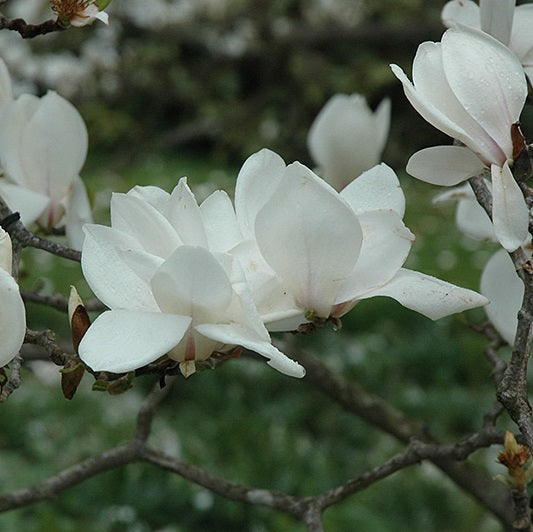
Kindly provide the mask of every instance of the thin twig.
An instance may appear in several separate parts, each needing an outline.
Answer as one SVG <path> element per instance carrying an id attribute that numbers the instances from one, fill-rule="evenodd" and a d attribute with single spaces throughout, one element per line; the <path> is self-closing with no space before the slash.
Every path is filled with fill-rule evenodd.
<path id="1" fill-rule="evenodd" d="M 50 307 L 63 312 L 67 312 L 68 308 L 68 298 L 60 294 L 42 294 L 33 291 L 21 290 L 21 294 L 25 302 L 30 302 Z M 84 306 L 87 311 L 102 311 L 107 307 L 97 299 L 92 299 L 84 302 Z"/>
<path id="2" fill-rule="evenodd" d="M 20 374 L 21 370 L 22 362 L 22 358 L 18 354 L 10 363 L 11 371 L 9 379 L 7 383 L 1 388 L 0 399 L 0 403 L 6 401 L 9 396 L 20 386 L 21 380 Z"/>
<path id="3" fill-rule="evenodd" d="M 43 238 L 39 237 L 27 229 L 20 220 L 11 224 L 7 229 L 13 241 L 14 249 L 18 243 L 24 247 L 32 247 L 44 250 L 55 255 L 72 260 L 77 262 L 81 262 L 81 252 Z M 14 213 L 0 196 L 0 220 Z"/>

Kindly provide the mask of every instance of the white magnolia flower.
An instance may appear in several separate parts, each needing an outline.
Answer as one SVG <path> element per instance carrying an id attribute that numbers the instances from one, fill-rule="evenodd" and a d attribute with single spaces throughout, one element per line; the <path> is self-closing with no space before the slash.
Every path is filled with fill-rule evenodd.
<path id="1" fill-rule="evenodd" d="M 26 324 L 24 304 L 20 295 L 18 285 L 11 275 L 12 250 L 10 236 L 0 227 L 0 336 L 1 340 L 0 345 L 0 367 L 6 365 L 18 354 L 24 340 L 26 329 Z"/>
<path id="2" fill-rule="evenodd" d="M 364 97 L 358 94 L 347 95 L 343 94 L 337 94 L 330 99 L 318 114 L 309 131 L 308 138 L 309 151 L 319 168 L 318 173 L 335 189 L 340 190 L 363 172 L 378 164 L 387 139 L 390 123 L 390 100 L 384 99 L 374 113 L 368 106 Z"/>
<path id="3" fill-rule="evenodd" d="M 91 24 L 97 19 L 108 25 L 108 14 L 102 11 L 110 2 L 110 0 L 50 0 L 51 8 L 54 13 L 58 16 L 58 20 L 63 24 L 71 24 L 72 26 L 79 27 Z"/>
<path id="4" fill-rule="evenodd" d="M 486 299 L 472 291 L 463 289 L 429 276 L 402 268 L 414 238 L 402 222 L 405 200 L 396 175 L 384 163 L 364 173 L 339 193 L 307 168 L 296 162 L 287 167 L 279 156 L 267 150 L 262 150 L 247 160 L 238 177 L 235 200 L 237 218 L 243 235 L 252 234 L 263 259 L 280 278 L 280 283 L 291 295 L 302 316 L 310 319 L 342 316 L 360 300 L 379 295 L 391 296 L 405 306 L 434 319 L 487 303 Z M 253 287 L 253 268 L 262 268 L 259 262 L 243 266 Z M 288 330 L 294 325 L 294 318 L 274 324 L 277 330 Z"/>
<path id="5" fill-rule="evenodd" d="M 516 55 L 520 61 L 529 80 L 533 84 L 533 34 L 531 30 L 533 26 L 533 4 L 530 3 L 515 7 L 515 0 L 480 0 L 479 6 L 471 0 L 453 0 L 446 3 L 442 11 L 441 16 L 444 25 L 448 27 L 459 24 L 480 29 L 491 35 L 510 48 Z"/>
<path id="6" fill-rule="evenodd" d="M 415 153 L 408 162 L 407 171 L 415 177 L 430 183 L 447 186 L 455 185 L 481 172 L 485 166 L 491 169 L 494 196 L 492 213 L 496 233 L 502 246 L 512 252 L 526 239 L 529 212 L 521 191 L 510 170 L 515 146 L 512 137 L 527 95 L 527 85 L 521 65 L 513 53 L 490 35 L 474 29 L 461 27 L 446 30 L 441 43 L 425 42 L 420 45 L 413 63 L 413 84 L 396 64 L 390 67 L 402 83 L 407 97 L 416 110 L 430 123 L 466 146 L 441 146 L 428 148 Z"/>
<path id="7" fill-rule="evenodd" d="M 81 225 L 92 220 L 85 186 L 78 175 L 85 161 L 88 143 L 86 127 L 77 110 L 66 100 L 54 92 L 50 91 L 41 98 L 26 94 L 4 105 L 0 118 L 0 159 L 4 172 L 5 179 L 0 180 L 0 193 L 12 210 L 19 211 L 24 224 L 28 225 L 36 222 L 44 228 L 53 228 L 66 221 L 67 236 L 71 246 L 81 249 Z"/>
<path id="8" fill-rule="evenodd" d="M 114 195 L 111 203 L 112 227 L 85 225 L 86 235 L 82 252 L 82 269 L 87 282 L 99 299 L 111 309 L 99 316 L 86 333 L 79 347 L 79 355 L 92 369 L 119 372 L 130 371 L 157 360 L 165 355 L 179 362 L 182 371 L 186 376 L 194 371 L 196 361 L 208 359 L 214 353 L 241 346 L 265 356 L 271 366 L 288 375 L 302 377 L 305 370 L 271 345 L 268 333 L 256 309 L 239 263 L 228 254 L 210 253 L 196 200 L 182 179 L 171 196 L 156 187 L 136 188 L 128 194 Z"/>

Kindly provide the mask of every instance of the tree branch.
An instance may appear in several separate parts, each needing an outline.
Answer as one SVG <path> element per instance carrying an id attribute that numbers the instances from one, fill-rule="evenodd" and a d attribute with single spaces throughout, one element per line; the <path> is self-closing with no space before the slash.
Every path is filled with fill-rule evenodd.
<path id="1" fill-rule="evenodd" d="M 58 23 L 57 19 L 50 19 L 39 24 L 28 24 L 23 18 L 10 19 L 0 14 L 0 30 L 5 29 L 15 31 L 17 32 L 25 39 L 33 38 L 40 35 L 44 35 L 52 32 L 61 31 L 65 29 Z"/>
<path id="2" fill-rule="evenodd" d="M 315 358 L 293 348 L 285 350 L 306 368 L 306 376 L 304 381 L 317 388 L 349 412 L 380 428 L 400 441 L 408 444 L 413 438 L 426 443 L 438 444 L 439 442 L 429 434 L 425 425 L 406 416 L 382 399 L 368 392 L 356 383 L 350 382 L 331 371 Z M 479 469 L 466 462 L 459 463 L 448 456 L 432 456 L 430 460 L 459 486 L 469 493 L 506 525 L 510 525 L 513 519 L 511 498 L 508 490 Z M 503 436 L 490 432 L 490 427 L 486 427 L 478 434 L 493 434 L 495 442 L 503 443 Z"/>
<path id="3" fill-rule="evenodd" d="M 32 247 L 44 250 L 52 254 L 78 262 L 81 262 L 81 252 L 43 238 L 39 237 L 30 231 L 18 220 L 10 224 L 7 230 L 12 238 L 14 247 L 19 243 L 24 247 Z M 4 200 L 0 196 L 0 220 L 13 214 L 13 212 L 8 206 Z"/>
<path id="4" fill-rule="evenodd" d="M 498 386 L 497 397 L 521 431 L 530 450 L 533 451 L 533 434 L 532 409 L 528 399 L 527 380 L 527 371 L 533 333 L 533 266 L 521 247 L 509 254 L 515 266 L 517 274 L 524 284 L 524 295 L 521 308 L 518 314 L 518 324 L 510 361 Z M 473 177 L 469 181 L 478 201 L 492 220 L 492 197 L 482 177 Z"/>

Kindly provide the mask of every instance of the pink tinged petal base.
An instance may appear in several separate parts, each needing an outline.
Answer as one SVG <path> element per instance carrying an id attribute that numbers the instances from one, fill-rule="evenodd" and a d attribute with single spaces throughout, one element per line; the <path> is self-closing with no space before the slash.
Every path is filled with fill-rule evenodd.
<path id="1" fill-rule="evenodd" d="M 95 320 L 86 333 L 79 346 L 79 356 L 93 371 L 107 371 L 118 373 L 132 371 L 155 361 L 167 353 L 180 342 L 190 325 L 191 317 L 151 312 L 124 310 L 114 310 L 104 312 Z"/>
<path id="2" fill-rule="evenodd" d="M 384 209 L 390 209 L 394 211 L 402 218 L 405 211 L 405 198 L 398 179 L 395 173 L 390 167 L 382 163 L 364 172 L 341 191 L 340 195 L 351 207 L 354 212 L 358 215 L 365 212 Z"/>
<path id="3" fill-rule="evenodd" d="M 238 345 L 255 352 L 267 358 L 268 360 L 267 364 L 284 374 L 293 377 L 302 378 L 305 374 L 304 368 L 294 361 L 289 358 L 277 349 L 271 343 L 265 341 L 251 330 L 237 325 L 213 324 L 204 324 L 196 327 L 197 331 L 208 337 L 223 343 L 229 346 L 234 345 Z"/>
<path id="4" fill-rule="evenodd" d="M 488 304 L 487 298 L 471 290 L 465 289 L 446 282 L 434 277 L 402 268 L 395 277 L 383 287 L 365 295 L 365 298 L 381 295 L 391 297 L 407 308 L 411 309 L 431 319 L 436 320 L 449 315 Z"/>
<path id="5" fill-rule="evenodd" d="M 493 223 L 496 236 L 498 240 L 507 251 L 512 252 L 522 245 L 528 236 L 528 229 L 529 211 L 521 190 L 514 178 L 507 162 L 506 162 L 502 168 L 492 164 L 491 173 L 493 189 Z"/>
<path id="6" fill-rule="evenodd" d="M 16 282 L 7 271 L 0 269 L 0 336 L 1 340 L 0 345 L 0 367 L 9 363 L 18 353 L 24 340 L 26 329 L 26 324 L 24 304 L 20 295 L 18 286 Z"/>
<path id="7" fill-rule="evenodd" d="M 481 275 L 480 288 L 481 293 L 491 300 L 485 308 L 488 317 L 498 332 L 509 345 L 513 345 L 518 322 L 517 315 L 522 303 L 524 292 L 524 286 L 517 274 L 512 261 L 505 250 L 500 249 L 488 261 Z"/>
<path id="8" fill-rule="evenodd" d="M 256 222 L 256 237 L 260 251 L 268 264 L 277 272 L 292 292 L 296 302 L 304 311 L 312 311 L 319 317 L 328 317 L 338 292 L 355 265 L 362 242 L 362 232 L 357 217 L 350 208 L 333 189 L 300 163 L 293 163 L 287 169 L 285 176 L 276 193 L 260 212 Z"/>
<path id="9" fill-rule="evenodd" d="M 411 156 L 407 164 L 406 171 L 412 176 L 420 180 L 431 184 L 443 186 L 453 186 L 481 173 L 485 165 L 469 148 L 458 146 L 437 146 L 420 150 Z"/>

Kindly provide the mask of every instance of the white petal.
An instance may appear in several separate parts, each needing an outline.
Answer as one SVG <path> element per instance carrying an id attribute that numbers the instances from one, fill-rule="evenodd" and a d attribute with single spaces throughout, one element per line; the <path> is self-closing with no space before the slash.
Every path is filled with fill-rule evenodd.
<path id="1" fill-rule="evenodd" d="M 318 114 L 309 131 L 308 144 L 311 155 L 320 168 L 321 176 L 336 189 L 340 190 L 364 171 L 378 163 L 388 132 L 390 116 L 390 101 L 383 102 L 379 112 L 379 125 L 378 119 L 368 106 L 364 97 L 358 94 L 347 95 L 337 94 L 330 99 Z"/>
<path id="2" fill-rule="evenodd" d="M 154 296 L 162 312 L 192 316 L 196 323 L 212 318 L 222 321 L 232 298 L 232 289 L 226 273 L 221 265 L 211 253 L 202 247 L 181 246 L 162 264 L 151 280 L 151 284 Z"/>
<path id="3" fill-rule="evenodd" d="M 499 146 L 467 112 L 452 91 L 446 78 L 442 58 L 442 50 L 441 43 L 424 42 L 418 48 L 413 64 L 413 83 L 411 83 L 400 68 L 395 65 L 391 65 L 392 70 L 402 83 L 406 95 L 409 101 L 425 120 L 445 133 L 468 146 L 486 162 L 491 162 L 505 157 Z"/>
<path id="4" fill-rule="evenodd" d="M 391 103 L 389 98 L 384 98 L 377 107 L 374 114 L 375 118 L 376 140 L 380 155 L 383 150 L 387 141 L 390 127 L 391 109 Z"/>
<path id="5" fill-rule="evenodd" d="M 84 224 L 93 222 L 90 204 L 85 185 L 78 175 L 74 180 L 72 194 L 68 201 L 65 218 L 66 234 L 69 245 L 74 249 L 81 250 L 84 238 L 84 234 L 82 229 Z"/>
<path id="6" fill-rule="evenodd" d="M 243 236 L 252 236 L 254 232 L 256 215 L 273 194 L 282 178 L 285 171 L 286 165 L 281 157 L 268 149 L 263 149 L 248 158 L 243 165 L 237 178 L 235 193 L 235 209 Z"/>
<path id="7" fill-rule="evenodd" d="M 506 250 L 500 249 L 488 261 L 481 275 L 480 288 L 481 293 L 491 300 L 485 308 L 488 317 L 498 332 L 509 344 L 513 346 L 518 321 L 517 314 L 521 307 L 524 293 L 524 285 L 516 273 L 514 265 Z"/>
<path id="8" fill-rule="evenodd" d="M 450 27 L 458 23 L 464 25 L 480 29 L 480 12 L 479 7 L 473 0 L 452 0 L 446 3 L 441 13 L 441 18 L 444 25 Z"/>
<path id="9" fill-rule="evenodd" d="M 518 121 L 527 95 L 527 85 L 521 64 L 515 55 L 500 42 L 483 32 L 467 28 L 450 28 L 442 37 L 442 59 L 448 82 L 453 92 L 468 113 L 486 132 L 497 144 L 506 155 L 502 160 L 492 159 L 490 162 L 502 165 L 505 160 L 512 157 L 513 149 L 510 131 L 511 125 Z M 465 77 L 465 68 L 469 70 Z"/>
<path id="10" fill-rule="evenodd" d="M 373 211 L 359 215 L 359 220 L 363 233 L 363 242 L 360 254 L 354 268 L 338 294 L 335 303 L 341 303 L 360 298 L 364 293 L 382 286 L 394 277 L 405 261 L 415 237 L 405 226 L 397 213 L 391 210 L 385 211 Z"/>
<path id="11" fill-rule="evenodd" d="M 73 180 L 80 172 L 86 157 L 88 145 L 87 131 L 81 116 L 72 104 L 54 92 L 50 90 L 40 101 L 38 107 L 24 130 L 21 141 L 22 166 L 31 189 L 47 195 L 51 198 L 53 208 L 68 194 Z"/>
<path id="12" fill-rule="evenodd" d="M 170 194 L 159 187 L 155 186 L 141 186 L 137 185 L 128 191 L 126 195 L 134 196 L 150 204 L 158 211 L 166 217 L 168 217 L 168 206 L 170 198 Z"/>
<path id="13" fill-rule="evenodd" d="M 11 275 L 12 269 L 12 242 L 10 237 L 8 233 L 0 226 L 0 269 L 2 269 Z"/>
<path id="14" fill-rule="evenodd" d="M 248 329 L 234 325 L 212 324 L 206 324 L 195 327 L 202 334 L 208 337 L 228 345 L 237 345 L 253 351 L 267 358 L 268 360 L 267 364 L 280 372 L 293 377 L 302 378 L 305 374 L 304 368 L 294 361 L 289 358 L 269 343 L 255 336 L 253 332 Z"/>
<path id="15" fill-rule="evenodd" d="M 50 203 L 49 197 L 21 186 L 7 182 L 4 178 L 0 182 L 0 194 L 12 211 L 16 211 L 20 213 L 22 223 L 27 226 L 33 224 L 46 210 Z"/>
<path id="16" fill-rule="evenodd" d="M 480 174 L 484 167 L 483 163 L 468 147 L 454 146 L 437 146 L 423 149 L 411 156 L 407 164 L 406 171 L 414 177 L 428 183 L 444 186 L 453 186 L 469 178 Z"/>
<path id="17" fill-rule="evenodd" d="M 130 235 L 149 253 L 166 258 L 182 243 L 171 223 L 152 205 L 133 195 L 113 193 L 111 201 L 111 219 L 112 227 Z"/>
<path id="18" fill-rule="evenodd" d="M 493 221 L 495 233 L 498 240 L 507 251 L 512 252 L 522 245 L 528 236 L 528 229 L 529 211 L 521 190 L 514 178 L 507 162 L 506 162 L 502 168 L 492 164 L 491 173 L 493 189 Z"/>
<path id="19" fill-rule="evenodd" d="M 20 295 L 18 286 L 16 282 L 6 270 L 0 268 L 0 337 L 2 340 L 0 343 L 0 367 L 9 363 L 18 353 L 23 343 L 26 330 L 25 310 L 23 302 Z"/>
<path id="20" fill-rule="evenodd" d="M 425 274 L 405 269 L 401 269 L 395 277 L 383 287 L 365 295 L 366 298 L 381 295 L 391 297 L 406 307 L 420 313 L 434 321 L 445 316 L 487 304 L 489 299 L 471 290 L 465 289 Z"/>
<path id="21" fill-rule="evenodd" d="M 104 312 L 93 322 L 83 338 L 79 346 L 79 356 L 93 371 L 107 371 L 117 373 L 132 371 L 156 360 L 172 349 L 183 337 L 191 322 L 190 317 L 159 313 L 125 310 L 114 310 Z"/>
<path id="22" fill-rule="evenodd" d="M 362 213 L 374 210 L 391 209 L 398 213 L 399 217 L 403 217 L 405 210 L 405 198 L 398 179 L 395 173 L 390 167 L 382 163 L 366 171 L 353 181 L 345 188 L 340 193 L 341 197 L 346 200 L 356 214 L 358 215 Z"/>
<path id="23" fill-rule="evenodd" d="M 480 0 L 480 9 L 481 29 L 500 41 L 506 46 L 509 44 L 516 0 Z"/>
<path id="24" fill-rule="evenodd" d="M 522 62 L 523 66 L 527 63 L 528 58 L 533 50 L 533 42 L 531 38 L 531 28 L 533 25 L 533 4 L 530 3 L 516 7 L 514 11 L 514 16 L 511 36 L 509 44 L 509 48 L 517 55 Z"/>
<path id="25" fill-rule="evenodd" d="M 459 229 L 471 238 L 482 240 L 496 241 L 494 227 L 487 213 L 474 198 L 459 200 L 456 212 L 456 223 Z"/>
<path id="26" fill-rule="evenodd" d="M 207 240 L 209 249 L 215 252 L 227 252 L 238 244 L 242 239 L 234 208 L 231 201 L 226 192 L 217 190 L 202 202 L 200 206 L 200 211 Z"/>
<path id="27" fill-rule="evenodd" d="M 11 79 L 7 68 L 3 60 L 0 57 L 0 108 L 7 102 L 12 100 L 13 96 L 12 91 Z"/>
<path id="28" fill-rule="evenodd" d="M 105 226 L 87 224 L 84 226 L 85 238 L 83 243 L 81 264 L 84 276 L 92 290 L 99 299 L 110 308 L 123 308 L 146 310 L 154 310 L 158 308 L 152 296 L 148 278 L 141 278 L 128 262 L 126 256 L 132 250 L 138 252 L 144 252 L 139 243 L 129 235 Z"/>
<path id="29" fill-rule="evenodd" d="M 199 245 L 207 247 L 207 241 L 201 216 L 200 210 L 195 197 L 190 188 L 188 187 L 186 178 L 181 178 L 171 194 L 170 203 L 169 221 L 172 225 L 184 244 L 191 245 Z"/>
<path id="30" fill-rule="evenodd" d="M 36 96 L 24 94 L 14 101 L 8 102 L 2 107 L 2 111 L 0 115 L 0 122 L 2 126 L 0 129 L 0 159 L 4 173 L 12 181 L 22 186 L 32 188 L 30 176 L 26 176 L 22 166 L 24 157 L 22 150 L 22 136 L 32 116 L 40 104 L 40 100 Z"/>
<path id="31" fill-rule="evenodd" d="M 340 287 L 355 265 L 362 241 L 362 232 L 357 218 L 351 209 L 336 192 L 300 163 L 293 163 L 287 169 L 284 179 L 275 194 L 259 213 L 256 223 L 256 236 L 259 248 L 266 261 L 281 277 L 294 294 L 297 303 L 305 310 L 314 311 L 318 316 L 327 317 Z"/>

